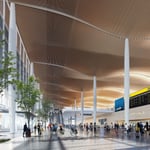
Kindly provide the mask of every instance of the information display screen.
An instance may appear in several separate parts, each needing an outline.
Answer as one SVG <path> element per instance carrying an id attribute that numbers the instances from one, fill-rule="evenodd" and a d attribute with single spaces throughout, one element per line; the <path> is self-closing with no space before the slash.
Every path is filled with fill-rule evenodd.
<path id="1" fill-rule="evenodd" d="M 150 93 L 144 93 L 144 94 L 136 96 L 137 97 L 131 97 L 130 100 L 130 108 L 141 106 L 145 105 L 150 104 Z"/>

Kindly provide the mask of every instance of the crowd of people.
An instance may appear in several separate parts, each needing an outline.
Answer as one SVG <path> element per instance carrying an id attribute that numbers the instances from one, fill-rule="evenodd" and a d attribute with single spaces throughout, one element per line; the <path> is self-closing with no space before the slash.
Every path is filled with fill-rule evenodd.
<path id="1" fill-rule="evenodd" d="M 96 123 L 93 124 L 92 121 L 91 123 L 87 124 L 89 123 L 84 124 L 80 124 L 79 127 L 81 131 L 85 130 L 86 132 L 91 131 L 92 132 L 93 130 L 95 134 L 97 129 Z"/>
<path id="2" fill-rule="evenodd" d="M 104 126 L 105 131 L 108 132 L 112 130 L 115 131 L 116 135 L 118 134 L 121 129 L 122 134 L 123 133 L 127 133 L 127 135 L 130 135 L 131 133 L 135 133 L 136 138 L 140 138 L 138 137 L 145 135 L 143 134 L 150 135 L 150 124 L 149 126 L 148 122 L 144 123 L 140 122 L 138 122 L 131 124 L 128 125 L 125 123 L 126 124 L 122 123 L 123 124 L 115 123 L 113 124 L 112 122 L 111 125 L 108 125 L 107 122 Z"/>
<path id="3" fill-rule="evenodd" d="M 26 123 L 25 123 L 23 127 L 23 137 L 31 137 L 31 131 L 29 127 L 28 127 Z M 42 127 L 40 123 L 39 123 L 36 125 L 35 123 L 34 128 L 34 132 L 35 136 L 37 134 L 40 136 L 42 133 L 43 128 Z"/>
<path id="4" fill-rule="evenodd" d="M 136 138 L 138 138 L 144 135 L 144 134 L 149 135 L 150 135 L 150 126 L 147 121 L 146 123 L 139 122 L 132 124 L 128 125 L 125 123 L 119 124 L 118 122 L 116 123 L 111 123 L 109 126 L 106 122 L 104 125 L 104 131 L 107 132 L 114 131 L 116 134 L 117 135 L 121 133 L 127 133 L 125 134 L 130 135 L 131 133 L 135 133 Z M 78 129 L 80 130 L 81 131 L 86 131 L 87 133 L 89 132 L 96 133 L 97 129 L 98 131 L 96 123 L 92 123 L 91 121 L 91 123 L 79 124 L 78 128 L 72 125 L 70 127 L 70 133 L 73 134 L 77 135 L 78 133 Z M 56 123 L 54 124 L 49 124 L 47 127 L 49 130 L 50 131 L 54 133 L 57 133 L 58 130 L 61 134 L 64 134 L 64 130 L 63 125 L 59 125 Z M 34 125 L 34 134 L 40 136 L 42 133 L 43 129 L 40 123 L 36 124 L 38 125 Z M 23 137 L 29 137 L 31 136 L 31 132 L 29 127 L 28 129 L 26 122 L 23 127 Z"/>
<path id="5" fill-rule="evenodd" d="M 35 136 L 37 132 L 39 136 L 42 134 L 43 129 L 41 125 L 40 124 L 39 122 L 37 125 L 34 125 L 34 132 Z"/>

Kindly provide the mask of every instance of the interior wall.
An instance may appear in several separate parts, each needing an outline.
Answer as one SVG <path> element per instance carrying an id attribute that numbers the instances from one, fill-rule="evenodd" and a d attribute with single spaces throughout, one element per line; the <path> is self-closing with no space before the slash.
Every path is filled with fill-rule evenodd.
<path id="1" fill-rule="evenodd" d="M 144 106 L 133 108 L 129 110 L 129 118 L 130 122 L 135 121 L 135 122 L 140 121 L 144 122 L 145 121 L 150 121 L 150 105 L 145 105 L 147 106 Z M 117 111 L 119 112 L 106 113 L 97 115 L 97 124 L 100 124 L 99 120 L 101 119 L 105 119 L 108 121 L 106 121 L 109 126 L 113 121 L 113 123 L 117 122 L 121 123 L 124 122 L 124 117 L 125 119 L 124 114 L 125 116 L 124 111 Z M 93 120 L 93 118 L 91 117 L 87 118 L 83 121 L 86 123 L 92 122 Z"/>

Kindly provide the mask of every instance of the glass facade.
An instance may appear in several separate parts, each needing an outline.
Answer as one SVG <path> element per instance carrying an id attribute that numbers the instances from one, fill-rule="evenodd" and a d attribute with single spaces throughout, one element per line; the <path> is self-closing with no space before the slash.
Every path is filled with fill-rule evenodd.
<path id="1" fill-rule="evenodd" d="M 16 68 L 19 75 L 17 78 L 22 81 L 27 82 L 27 80 L 30 74 L 30 66 L 31 64 L 28 57 L 23 43 L 21 37 L 19 33 L 19 31 L 17 31 L 17 43 L 16 48 L 17 46 L 16 53 Z M 8 88 L 4 90 L 4 91 L 0 96 L 0 130 L 7 129 L 9 130 L 10 129 L 9 116 L 9 106 L 10 104 Z M 1 48 L 0 46 L 0 59 L 1 59 L 4 53 L 2 52 L 7 51 L 8 51 L 8 44 L 9 34 L 8 25 L 5 21 L 4 23 L 3 20 L 8 20 L 8 18 L 2 18 L 10 15 L 6 15 L 2 13 L 6 12 L 4 13 L 10 13 L 6 11 L 3 11 L 3 9 L 5 9 L 10 8 L 6 5 L 10 4 L 5 1 L 5 6 L 6 8 L 3 7 L 3 1 L 0 1 L 0 30 L 4 32 L 0 36 L 0 40 L 1 42 L 4 38 L 5 40 L 4 44 Z M 18 113 L 16 113 L 16 119 L 15 123 L 16 125 L 16 129 L 22 129 L 22 127 L 26 120 L 25 121 L 25 117 L 24 113 L 21 113 L 21 109 L 18 109 L 16 105 L 16 112 L 20 112 Z M 1 63 L 0 65 L 0 69 L 2 67 Z M 5 24 L 5 28 L 4 26 Z"/>

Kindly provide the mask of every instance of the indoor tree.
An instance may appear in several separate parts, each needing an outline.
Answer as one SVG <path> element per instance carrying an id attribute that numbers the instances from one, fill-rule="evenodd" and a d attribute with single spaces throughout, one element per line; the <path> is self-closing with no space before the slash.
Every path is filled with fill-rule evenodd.
<path id="1" fill-rule="evenodd" d="M 16 61 L 15 63 L 16 58 L 13 52 L 12 51 L 8 51 L 4 49 L 2 49 L 3 46 L 5 42 L 5 40 L 1 40 L 0 43 L 0 55 L 1 53 L 0 58 L 0 94 L 3 94 L 1 93 L 5 90 L 4 89 L 8 87 L 8 85 L 13 84 L 15 84 L 17 76 L 16 63 Z M 1 37 L 2 36 L 2 32 L 0 32 Z"/>
<path id="2" fill-rule="evenodd" d="M 45 124 L 45 129 L 46 127 L 46 122 L 49 118 L 50 116 L 50 112 L 52 108 L 52 105 L 50 101 L 48 100 L 43 100 L 42 103 L 42 109 L 39 109 L 38 112 L 38 116 L 42 118 L 44 120 Z"/>
<path id="3" fill-rule="evenodd" d="M 14 66 L 14 61 L 12 60 L 16 57 L 14 57 L 12 52 L 11 51 L 7 52 L 6 52 L 4 56 L 3 55 L 0 61 L 1 66 L 0 69 L 0 93 L 2 93 L 5 88 L 8 87 L 9 84 L 14 84 L 16 79 L 17 74 L 16 69 Z"/>
<path id="4" fill-rule="evenodd" d="M 18 105 L 18 107 L 25 111 L 26 117 L 28 121 L 28 126 L 30 129 L 30 120 L 32 112 L 33 112 L 34 106 L 36 103 L 37 102 L 39 101 L 40 97 L 40 91 L 37 87 L 36 89 L 37 80 L 33 77 L 35 76 L 30 76 L 28 79 L 28 81 L 26 83 L 22 81 L 17 81 L 16 86 L 17 84 L 17 93 L 18 97 L 17 97 L 16 101 Z"/>

